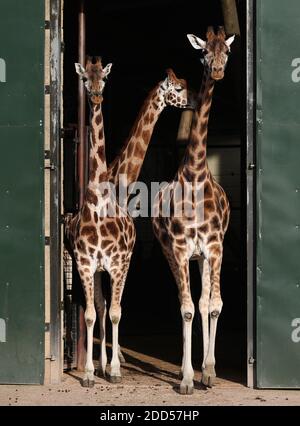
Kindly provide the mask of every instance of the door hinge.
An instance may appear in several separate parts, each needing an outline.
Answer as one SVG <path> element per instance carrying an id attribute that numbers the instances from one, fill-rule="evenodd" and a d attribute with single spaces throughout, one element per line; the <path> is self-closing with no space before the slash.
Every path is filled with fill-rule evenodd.
<path id="1" fill-rule="evenodd" d="M 64 301 L 61 301 L 60 304 L 60 310 L 62 310 L 63 312 L 64 308 Z"/>
<path id="2" fill-rule="evenodd" d="M 45 236 L 45 244 L 46 246 L 50 246 L 50 236 Z"/>
<path id="3" fill-rule="evenodd" d="M 45 164 L 44 169 L 52 171 L 55 171 L 56 170 L 56 166 L 52 163 L 48 164 L 50 165 L 46 165 Z"/>
<path id="4" fill-rule="evenodd" d="M 253 365 L 255 363 L 255 359 L 252 357 L 251 356 L 248 360 L 248 364 Z"/>
<path id="5" fill-rule="evenodd" d="M 51 29 L 50 28 L 50 20 L 45 20 L 45 27 L 43 27 L 47 30 Z"/>
<path id="6" fill-rule="evenodd" d="M 248 170 L 254 170 L 256 167 L 257 166 L 253 163 L 249 163 L 248 168 Z"/>
<path id="7" fill-rule="evenodd" d="M 56 361 L 56 358 L 52 353 L 51 356 L 47 357 L 45 357 L 46 360 L 55 361 Z"/>
<path id="8" fill-rule="evenodd" d="M 50 93 L 50 85 L 45 85 L 44 88 L 44 94 L 49 95 Z"/>
<path id="9" fill-rule="evenodd" d="M 45 323 L 45 332 L 49 332 L 50 330 L 50 323 Z"/>

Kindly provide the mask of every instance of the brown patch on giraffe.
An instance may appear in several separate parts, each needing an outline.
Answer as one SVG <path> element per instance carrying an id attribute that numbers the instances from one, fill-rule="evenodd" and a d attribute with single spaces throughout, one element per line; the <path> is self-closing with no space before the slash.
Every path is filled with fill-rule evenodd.
<path id="1" fill-rule="evenodd" d="M 210 235 L 209 236 L 207 240 L 207 244 L 209 244 L 213 242 L 218 242 L 219 240 L 218 235 L 219 234 L 215 233 Z"/>
<path id="2" fill-rule="evenodd" d="M 102 115 L 100 114 L 98 114 L 95 119 L 95 122 L 98 127 L 102 121 Z"/>
<path id="3" fill-rule="evenodd" d="M 202 233 L 206 234 L 208 231 L 208 224 L 203 224 L 205 225 L 200 226 L 198 229 L 200 233 Z"/>
<path id="4" fill-rule="evenodd" d="M 80 257 L 80 264 L 86 266 L 84 265 L 89 266 L 90 264 L 90 260 L 86 258 L 82 257 Z"/>
<path id="5" fill-rule="evenodd" d="M 95 254 L 95 249 L 91 247 L 88 248 L 90 249 L 88 249 L 91 256 L 93 256 L 94 252 Z"/>
<path id="6" fill-rule="evenodd" d="M 90 210 L 86 204 L 83 206 L 82 213 L 82 218 L 83 222 L 89 222 L 91 219 L 91 215 Z"/>
<path id="7" fill-rule="evenodd" d="M 107 174 L 108 173 L 104 172 L 100 174 L 99 177 L 99 183 L 104 182 L 107 178 Z"/>
<path id="8" fill-rule="evenodd" d="M 215 204 L 213 200 L 205 200 L 204 205 L 204 209 L 205 213 L 209 215 L 209 213 L 210 213 L 215 210 Z"/>
<path id="9" fill-rule="evenodd" d="M 143 130 L 142 134 L 142 138 L 146 144 L 149 140 L 150 136 L 150 130 Z"/>
<path id="10" fill-rule="evenodd" d="M 220 230 L 221 227 L 219 218 L 217 217 L 219 216 L 214 215 L 210 221 L 212 231 L 217 230 L 217 231 Z"/>
<path id="11" fill-rule="evenodd" d="M 119 260 L 119 255 L 118 254 L 114 254 L 116 255 L 112 256 L 112 260 L 111 258 L 112 262 L 115 262 Z"/>
<path id="12" fill-rule="evenodd" d="M 113 241 L 111 240 L 102 240 L 101 242 L 101 246 L 104 250 L 105 249 L 110 245 L 113 244 Z"/>
<path id="13" fill-rule="evenodd" d="M 173 220 L 171 223 L 171 232 L 175 235 L 183 234 L 184 230 L 183 226 L 182 225 L 179 220 Z"/>
<path id="14" fill-rule="evenodd" d="M 85 242 L 81 239 L 80 239 L 77 244 L 78 251 L 79 249 L 81 252 L 86 253 L 86 246 Z"/>
<path id="15" fill-rule="evenodd" d="M 121 235 L 118 242 L 120 250 L 122 251 L 126 251 L 127 249 L 127 247 L 124 236 L 122 235 Z"/>
<path id="16" fill-rule="evenodd" d="M 139 142 L 137 142 L 135 146 L 134 154 L 133 155 L 138 158 L 142 159 L 144 156 L 145 150 Z"/>
<path id="17" fill-rule="evenodd" d="M 103 139 L 104 135 L 104 130 L 102 126 L 100 130 L 99 129 L 98 137 L 100 140 Z M 102 148 L 104 148 L 103 146 Z"/>
<path id="18" fill-rule="evenodd" d="M 148 125 L 150 120 L 149 113 L 147 113 L 144 117 L 144 125 Z"/>
<path id="19" fill-rule="evenodd" d="M 206 181 L 204 185 L 204 195 L 205 199 L 212 198 L 213 194 L 212 186 L 211 186 L 210 182 Z"/>
<path id="20" fill-rule="evenodd" d="M 100 158 L 102 162 L 104 162 L 105 156 L 105 150 L 104 146 L 99 146 L 97 152 L 98 157 Z"/>
<path id="21" fill-rule="evenodd" d="M 95 179 L 98 166 L 98 164 L 96 158 L 92 158 L 91 160 L 90 158 L 90 168 L 89 177 L 90 181 L 93 181 Z"/>
<path id="22" fill-rule="evenodd" d="M 118 233 L 118 229 L 115 223 L 111 221 L 106 224 L 106 227 L 109 233 L 115 237 L 117 237 Z"/>
<path id="23" fill-rule="evenodd" d="M 98 242 L 98 236 L 96 230 L 94 231 L 96 232 L 94 232 L 89 236 L 87 240 L 88 240 L 89 243 L 95 246 L 97 246 Z"/>
<path id="24" fill-rule="evenodd" d="M 87 202 L 91 203 L 92 204 L 97 205 L 98 201 L 98 199 L 97 195 L 90 190 L 90 188 L 87 188 L 85 197 Z"/>
<path id="25" fill-rule="evenodd" d="M 94 222 L 97 223 L 98 223 L 98 215 L 95 211 L 94 213 Z"/>
<path id="26" fill-rule="evenodd" d="M 150 123 L 152 123 L 154 119 L 155 116 L 153 112 L 151 112 L 150 117 Z"/>
<path id="27" fill-rule="evenodd" d="M 108 233 L 106 228 L 104 224 L 103 224 L 101 225 L 100 226 L 100 233 L 102 237 L 104 237 L 108 236 Z"/>
<path id="28" fill-rule="evenodd" d="M 183 171 L 183 175 L 185 179 L 185 180 L 189 182 L 194 180 L 195 178 L 195 173 L 194 173 L 187 168 L 185 167 Z"/>
<path id="29" fill-rule="evenodd" d="M 197 180 L 199 182 L 203 182 L 206 178 L 207 177 L 206 168 L 203 172 L 198 175 Z"/>
<path id="30" fill-rule="evenodd" d="M 81 228 L 81 234 L 82 236 L 87 235 L 89 235 L 93 233 L 94 231 L 95 233 L 95 227 L 93 226 L 86 225 Z"/>
<path id="31" fill-rule="evenodd" d="M 193 239 L 196 235 L 196 231 L 195 228 L 191 228 L 187 229 L 188 232 L 187 233 L 188 237 Z"/>

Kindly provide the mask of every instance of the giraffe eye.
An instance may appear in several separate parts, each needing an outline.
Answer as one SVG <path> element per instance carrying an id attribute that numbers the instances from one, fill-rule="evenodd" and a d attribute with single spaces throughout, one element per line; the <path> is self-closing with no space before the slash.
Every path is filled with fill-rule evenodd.
<path id="1" fill-rule="evenodd" d="M 82 77 L 82 81 L 85 82 L 87 81 L 87 78 L 86 77 Z"/>
<path id="2" fill-rule="evenodd" d="M 181 87 L 179 88 L 175 88 L 175 91 L 179 93 L 180 92 L 184 89 Z"/>

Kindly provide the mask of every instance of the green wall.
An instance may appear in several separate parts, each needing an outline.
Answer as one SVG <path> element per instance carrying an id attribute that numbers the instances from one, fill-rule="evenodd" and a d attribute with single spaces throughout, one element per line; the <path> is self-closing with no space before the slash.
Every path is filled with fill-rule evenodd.
<path id="1" fill-rule="evenodd" d="M 0 54 L 0 110 L 0 289 L 0 363 L 0 383 L 42 383 L 44 374 L 44 277 L 43 184 L 44 131 L 43 127 L 44 107 L 44 0 L 0 0 L 0 37 L 1 41 Z"/>
<path id="2" fill-rule="evenodd" d="M 257 226 L 257 383 L 259 387 L 289 388 L 300 387 L 300 164 L 300 67 L 300 61 L 294 58 L 300 58 L 300 0 L 257 0 Z"/>

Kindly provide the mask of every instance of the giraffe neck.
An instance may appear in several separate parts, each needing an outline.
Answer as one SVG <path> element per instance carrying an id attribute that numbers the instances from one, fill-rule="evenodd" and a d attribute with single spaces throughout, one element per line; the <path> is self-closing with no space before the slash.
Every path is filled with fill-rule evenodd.
<path id="1" fill-rule="evenodd" d="M 214 86 L 214 81 L 210 76 L 209 72 L 205 69 L 202 80 L 201 89 L 198 98 L 198 107 L 194 114 L 190 136 L 190 140 L 188 145 L 181 165 L 178 172 L 178 178 L 182 177 L 189 181 L 195 179 L 199 182 L 199 176 L 202 176 L 203 180 L 205 179 L 204 174 L 207 175 L 208 169 L 206 158 L 206 149 L 209 117 L 212 101 Z"/>
<path id="2" fill-rule="evenodd" d="M 149 94 L 144 103 L 134 124 L 129 137 L 125 143 L 119 154 L 111 164 L 108 169 L 108 180 L 118 186 L 119 177 L 122 174 L 127 176 L 126 186 L 128 186 L 132 183 L 137 181 L 146 153 L 153 131 L 155 125 L 159 116 L 166 105 L 163 96 L 163 90 L 159 84 Z"/>
<path id="3" fill-rule="evenodd" d="M 107 169 L 105 150 L 105 140 L 103 120 L 101 104 L 91 105 L 91 118 L 90 122 L 91 126 L 90 137 L 90 143 L 89 166 L 89 184 L 97 184 L 104 181 L 106 179 Z"/>

